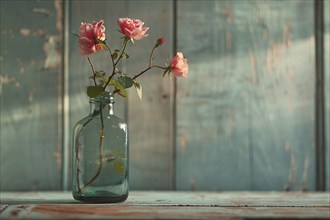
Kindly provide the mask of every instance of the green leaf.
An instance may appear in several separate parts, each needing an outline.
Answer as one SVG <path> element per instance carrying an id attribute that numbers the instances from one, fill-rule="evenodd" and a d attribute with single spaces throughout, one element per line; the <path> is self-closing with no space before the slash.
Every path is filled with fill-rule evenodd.
<path id="1" fill-rule="evenodd" d="M 167 72 L 169 75 L 170 72 L 170 68 L 168 68 L 164 71 L 163 76 L 163 78 L 166 74 Z"/>
<path id="2" fill-rule="evenodd" d="M 94 77 L 96 78 L 100 78 L 106 75 L 107 74 L 103 71 L 97 71 L 94 73 Z"/>
<path id="3" fill-rule="evenodd" d="M 120 70 L 116 68 L 115 72 L 116 70 L 116 74 L 117 73 L 121 75 L 124 73 Z"/>
<path id="4" fill-rule="evenodd" d="M 141 101 L 142 99 L 142 87 L 138 82 L 134 80 L 134 87 L 136 88 L 137 94 Z"/>
<path id="5" fill-rule="evenodd" d="M 114 60 L 118 57 L 118 53 L 116 52 L 115 52 L 111 55 L 113 60 Z"/>
<path id="6" fill-rule="evenodd" d="M 118 173 L 122 175 L 124 174 L 124 165 L 123 161 L 115 161 L 114 166 L 114 170 Z"/>
<path id="7" fill-rule="evenodd" d="M 126 99 L 128 95 L 126 90 L 125 89 L 118 80 L 114 80 L 115 85 L 116 89 L 118 89 L 119 90 L 121 95 L 123 95 Z"/>
<path id="8" fill-rule="evenodd" d="M 128 59 L 129 57 L 129 56 L 125 51 L 122 55 L 123 58 Z"/>
<path id="9" fill-rule="evenodd" d="M 111 79 L 108 85 L 113 86 L 115 86 L 115 83 L 114 79 Z"/>
<path id="10" fill-rule="evenodd" d="M 121 76 L 117 78 L 120 83 L 125 89 L 128 88 L 132 87 L 133 85 L 133 79 L 131 77 L 125 76 Z"/>
<path id="11" fill-rule="evenodd" d="M 114 151 L 115 155 L 116 155 L 123 159 L 125 158 L 125 154 L 119 149 L 121 148 L 115 148 Z"/>
<path id="12" fill-rule="evenodd" d="M 87 94 L 90 98 L 94 98 L 101 94 L 102 92 L 103 94 L 103 87 L 99 85 L 95 85 L 97 86 L 88 86 L 87 89 Z"/>

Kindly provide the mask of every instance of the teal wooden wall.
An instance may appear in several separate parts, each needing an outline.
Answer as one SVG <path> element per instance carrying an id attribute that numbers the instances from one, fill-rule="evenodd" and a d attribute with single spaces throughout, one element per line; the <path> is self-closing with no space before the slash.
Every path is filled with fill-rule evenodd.
<path id="1" fill-rule="evenodd" d="M 171 1 L 87 0 L 60 1 L 19 1 L 1 0 L 1 9 L 0 101 L 1 119 L 1 142 L 0 190 L 53 190 L 70 189 L 71 131 L 76 121 L 88 114 L 89 108 L 85 91 L 90 71 L 88 63 L 77 51 L 77 38 L 71 33 L 77 33 L 80 22 L 104 19 L 107 27 L 107 35 L 116 46 L 120 41 L 115 21 L 120 17 L 134 17 L 143 20 L 150 29 L 150 36 L 129 48 L 130 60 L 122 66 L 129 72 L 136 72 L 146 65 L 149 52 L 155 40 L 162 36 L 167 41 L 157 52 L 157 62 L 171 58 L 174 52 L 183 51 L 191 66 L 188 79 L 162 78 L 158 71 L 149 72 L 141 78 L 144 99 L 140 102 L 134 91 L 130 91 L 128 101 L 118 99 L 116 103 L 116 113 L 128 122 L 130 135 L 130 189 L 163 190 L 171 189 L 184 190 L 316 190 L 315 105 L 315 56 L 314 1 L 289 1 L 221 1 L 217 0 L 191 1 L 185 0 Z M 324 35 L 326 127 L 326 157 L 327 189 L 330 189 L 329 165 L 330 161 L 330 70 L 329 65 L 330 55 L 330 2 L 325 0 L 325 31 Z M 104 54 L 98 54 L 91 57 L 99 69 L 109 69 L 110 65 Z"/>
<path id="2" fill-rule="evenodd" d="M 63 79 L 62 74 L 63 26 L 62 21 L 63 17 L 61 1 L 0 1 L 1 19 L 1 83 L 0 87 L 1 113 L 1 153 L 0 182 L 1 190 L 61 190 L 62 150 L 62 100 L 62 87 Z"/>

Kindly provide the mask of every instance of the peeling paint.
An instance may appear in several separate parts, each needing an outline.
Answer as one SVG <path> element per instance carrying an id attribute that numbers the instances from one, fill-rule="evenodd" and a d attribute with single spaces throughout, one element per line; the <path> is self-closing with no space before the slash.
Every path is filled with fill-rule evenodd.
<path id="1" fill-rule="evenodd" d="M 232 33 L 228 31 L 226 33 L 226 48 L 228 49 L 232 49 L 232 43 L 233 45 L 232 40 Z"/>
<path id="2" fill-rule="evenodd" d="M 8 85 L 12 83 L 13 84 L 17 87 L 17 88 L 21 86 L 22 85 L 18 82 L 17 81 L 15 77 L 11 77 L 8 75 L 11 75 L 7 73 L 4 75 L 0 75 L 0 95 L 2 95 L 3 85 Z"/>
<path id="3" fill-rule="evenodd" d="M 41 89 L 35 88 L 34 88 L 32 89 L 28 92 L 28 100 L 31 104 L 33 102 L 33 98 L 34 98 L 33 94 Z"/>
<path id="4" fill-rule="evenodd" d="M 54 3 L 56 14 L 56 26 L 59 33 L 62 33 L 63 31 L 63 26 L 62 22 L 63 18 L 62 1 L 63 0 L 55 0 Z"/>
<path id="5" fill-rule="evenodd" d="M 31 91 L 28 95 L 28 101 L 31 103 L 33 100 L 33 93 Z"/>
<path id="6" fill-rule="evenodd" d="M 44 44 L 43 49 L 45 53 L 46 57 L 44 64 L 44 69 L 54 68 L 58 68 L 58 67 L 61 63 L 61 56 L 57 50 L 56 49 L 57 36 L 49 36 L 47 40 Z"/>
<path id="7" fill-rule="evenodd" d="M 4 85 L 9 84 L 16 81 L 15 77 L 10 77 L 8 73 L 4 75 L 0 75 L 0 84 Z"/>
<path id="8" fill-rule="evenodd" d="M 57 150 L 53 152 L 53 156 L 55 157 L 56 161 L 56 165 L 59 170 L 61 169 L 62 161 L 62 155 L 60 151 L 58 150 Z"/>
<path id="9" fill-rule="evenodd" d="M 20 67 L 20 74 L 24 74 L 25 70 L 25 68 L 24 67 Z"/>
<path id="10" fill-rule="evenodd" d="M 9 28 L 7 29 L 3 29 L 2 31 L 2 35 L 12 35 L 13 34 L 13 30 Z"/>
<path id="11" fill-rule="evenodd" d="M 51 12 L 48 10 L 44 8 L 34 8 L 31 10 L 35 13 L 39 13 L 45 15 L 47 17 L 51 16 Z"/>
<path id="12" fill-rule="evenodd" d="M 297 160 L 295 155 L 291 147 L 290 147 L 291 149 L 290 154 L 291 156 L 290 161 L 289 178 L 287 185 L 286 185 L 284 190 L 287 191 L 289 191 L 293 189 L 293 186 L 296 180 L 297 163 Z"/>
<path id="13" fill-rule="evenodd" d="M 266 25 L 265 26 L 265 27 L 263 31 L 263 39 L 265 42 L 269 42 L 270 38 L 268 29 Z"/>
<path id="14" fill-rule="evenodd" d="M 30 35 L 31 32 L 30 29 L 25 28 L 21 28 L 20 30 L 20 34 L 25 37 Z"/>
<path id="15" fill-rule="evenodd" d="M 232 6 L 233 5 L 227 5 L 225 6 L 224 7 L 222 12 L 226 17 L 226 21 L 228 24 L 232 24 L 233 22 L 234 10 Z"/>
<path id="16" fill-rule="evenodd" d="M 34 31 L 34 35 L 44 37 L 45 41 L 43 47 L 44 52 L 46 58 L 45 59 L 43 68 L 45 69 L 58 68 L 61 64 L 61 55 L 58 48 L 58 45 L 61 41 L 61 35 L 63 30 L 62 21 L 63 17 L 62 6 L 62 1 L 60 0 L 56 0 L 55 2 L 54 0 L 54 5 L 56 12 L 56 27 L 58 31 L 58 35 L 48 35 L 46 31 L 43 29 L 38 29 L 35 33 Z M 50 11 L 49 13 L 46 9 L 36 9 L 36 8 L 32 11 L 50 15 Z"/>
<path id="17" fill-rule="evenodd" d="M 250 55 L 250 64 L 252 72 L 252 81 L 253 85 L 257 86 L 258 84 L 257 66 L 257 61 L 255 56 L 254 55 Z"/>
<path id="18" fill-rule="evenodd" d="M 305 191 L 309 188 L 307 186 L 308 180 L 308 172 L 310 165 L 310 160 L 308 156 L 306 155 L 304 159 L 304 168 L 302 177 L 301 190 Z"/>
<path id="19" fill-rule="evenodd" d="M 186 137 L 184 136 L 183 135 L 180 139 L 180 146 L 182 150 L 185 150 L 186 149 L 188 145 L 188 141 Z"/>
<path id="20" fill-rule="evenodd" d="M 285 50 L 287 46 L 281 43 L 276 43 L 278 44 L 274 44 L 267 50 L 266 59 L 266 65 L 267 71 L 269 74 L 273 73 L 276 67 L 282 65 L 283 57 L 284 54 L 286 50 Z"/>
<path id="21" fill-rule="evenodd" d="M 292 43 L 291 38 L 291 20 L 288 19 L 285 24 L 284 29 L 284 36 L 286 45 L 288 48 L 291 44 Z"/>
<path id="22" fill-rule="evenodd" d="M 292 77 L 295 72 L 293 67 L 288 67 L 287 65 L 286 69 L 286 73 L 287 81 L 290 82 L 292 81 Z"/>
<path id="23" fill-rule="evenodd" d="M 47 32 L 45 29 L 37 29 L 37 30 L 33 32 L 33 36 L 38 36 L 42 37 L 46 36 Z"/>

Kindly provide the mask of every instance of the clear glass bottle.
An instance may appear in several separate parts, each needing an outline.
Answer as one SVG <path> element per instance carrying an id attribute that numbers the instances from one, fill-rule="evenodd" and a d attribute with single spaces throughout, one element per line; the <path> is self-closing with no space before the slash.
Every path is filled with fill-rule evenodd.
<path id="1" fill-rule="evenodd" d="M 90 100 L 90 114 L 86 117 L 82 119 L 74 126 L 73 148 L 73 188 L 72 190 L 74 199 L 79 200 L 84 202 L 101 203 L 121 202 L 126 200 L 128 196 L 128 132 L 126 123 L 114 114 L 114 100 L 112 96 L 106 95 L 102 95 Z"/>

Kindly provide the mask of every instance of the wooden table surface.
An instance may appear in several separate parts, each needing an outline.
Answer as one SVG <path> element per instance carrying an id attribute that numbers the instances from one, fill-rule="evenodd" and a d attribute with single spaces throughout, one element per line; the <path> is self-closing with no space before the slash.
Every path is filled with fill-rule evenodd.
<path id="1" fill-rule="evenodd" d="M 330 196 L 329 192 L 319 193 L 289 192 L 190 192 L 156 191 L 132 191 L 125 202 L 114 204 L 86 204 L 73 200 L 70 192 L 1 192 L 0 195 L 1 202 L 0 207 L 1 214 L 0 219 L 271 219 L 330 219 Z"/>

